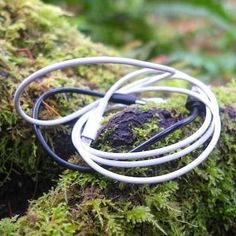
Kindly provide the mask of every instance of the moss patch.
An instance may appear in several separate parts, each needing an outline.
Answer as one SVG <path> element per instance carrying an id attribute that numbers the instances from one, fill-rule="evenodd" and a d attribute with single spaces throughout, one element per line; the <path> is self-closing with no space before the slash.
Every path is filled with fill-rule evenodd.
<path id="1" fill-rule="evenodd" d="M 1 0 L 0 3 L 0 95 L 1 99 L 0 106 L 0 130 L 1 134 L 0 145 L 0 187 L 9 191 L 4 194 L 1 190 L 0 199 L 0 210 L 5 215 L 19 213 L 15 207 L 14 198 L 19 193 L 25 192 L 21 189 L 23 188 L 22 179 L 28 179 L 31 185 L 24 190 L 29 193 L 30 198 L 39 195 L 34 193 L 45 191 L 46 189 L 40 187 L 40 183 L 50 183 L 58 174 L 61 170 L 56 164 L 52 162 L 38 146 L 31 126 L 18 116 L 15 111 L 12 100 L 15 90 L 19 83 L 33 72 L 43 67 L 59 61 L 80 57 L 104 55 L 115 55 L 115 52 L 104 47 L 100 44 L 94 44 L 90 40 L 79 33 L 76 28 L 67 22 L 66 15 L 61 9 L 44 4 L 37 0 L 30 1 L 26 0 L 13 1 Z M 85 66 L 58 71 L 51 73 L 42 80 L 34 83 L 30 86 L 30 90 L 26 91 L 22 99 L 26 112 L 32 114 L 32 104 L 36 97 L 44 91 L 54 87 L 72 87 L 76 86 L 80 87 L 101 88 L 105 89 L 118 77 L 121 75 L 122 71 L 118 65 Z M 68 96 L 60 97 L 48 100 L 44 111 L 40 117 L 45 119 L 59 116 L 55 113 L 52 110 L 58 111 L 60 108 L 60 115 L 64 115 L 93 100 L 85 96 Z M 18 189 L 18 193 L 14 193 L 13 189 Z M 23 199 L 25 196 L 17 197 Z M 13 186 L 18 185 L 19 189 Z M 52 130 L 51 134 L 56 132 Z"/>
<path id="2" fill-rule="evenodd" d="M 139 235 L 235 235 L 236 207 L 235 169 L 236 159 L 236 123 L 234 118 L 236 85 L 233 81 L 228 87 L 214 88 L 222 109 L 221 115 L 223 124 L 221 138 L 216 149 L 202 165 L 178 179 L 157 185 L 144 185 L 140 186 L 120 183 L 106 178 L 98 174 L 86 174 L 65 170 L 52 189 L 36 200 L 31 201 L 30 205 L 24 216 L 3 219 L 0 223 L 0 235 Z M 14 1 L 2 0 L 0 4 L 0 95 L 2 99 L 0 105 L 0 127 L 1 131 L 0 152 L 0 162 L 1 172 L 5 178 L 4 184 L 9 183 L 10 173 L 27 173 L 29 178 L 36 179 L 42 178 L 47 180 L 56 175 L 43 175 L 52 173 L 51 169 L 53 165 L 40 150 L 32 133 L 31 127 L 27 124 L 15 113 L 12 102 L 12 97 L 16 87 L 22 79 L 34 71 L 53 62 L 76 57 L 114 54 L 102 46 L 91 43 L 66 22 L 64 14 L 60 9 L 45 5 L 36 0 L 30 2 L 26 0 Z M 32 102 L 38 94 L 54 86 L 78 86 L 95 88 L 99 87 L 106 88 L 121 72 L 119 66 L 96 66 L 92 67 L 80 67 L 50 74 L 46 79 L 31 86 L 31 91 L 24 95 L 25 108 L 30 114 Z M 149 136 L 157 129 L 161 128 L 161 121 L 167 122 L 168 117 L 148 116 L 144 119 L 144 123 L 130 129 L 133 134 L 137 134 L 144 139 Z M 164 110 L 170 113 L 172 119 L 177 119 L 187 114 L 183 105 L 184 101 L 182 97 L 172 97 L 168 103 L 162 104 L 154 108 Z M 156 146 L 169 144 L 183 138 L 196 129 L 201 121 L 197 121 L 156 144 Z M 136 169 L 132 172 L 125 172 L 133 175 L 160 174 L 164 169 L 142 170 Z M 190 161 L 198 152 L 162 168 L 170 168 L 179 167 Z M 109 135 L 100 136 L 101 148 L 113 149 L 109 139 Z M 68 110 L 68 104 L 66 100 L 60 99 L 60 107 L 65 114 Z M 140 107 L 138 113 L 134 112 L 134 120 L 142 113 L 149 111 L 150 107 Z M 122 145 L 123 150 L 129 149 L 130 145 L 138 145 L 138 140 L 134 139 L 132 144 L 127 146 Z M 46 111 L 41 117 L 46 118 L 53 115 Z M 52 99 L 49 103 L 52 107 L 57 106 Z M 90 102 L 81 98 L 79 102 L 83 103 Z M 113 123 L 114 127 L 109 131 L 114 132 L 117 126 Z M 117 113 L 119 117 L 125 113 Z"/>
<path id="3" fill-rule="evenodd" d="M 228 104 L 225 103 L 225 111 L 221 113 L 223 127 L 221 137 L 217 147 L 204 163 L 189 173 L 176 180 L 157 185 L 136 185 L 119 183 L 96 174 L 85 174 L 69 171 L 64 172 L 55 188 L 41 198 L 32 202 L 26 215 L 15 222 L 11 219 L 2 221 L 9 227 L 4 232 L 10 231 L 22 235 L 26 234 L 38 235 L 52 232 L 56 235 L 63 231 L 67 235 L 79 234 L 112 235 L 225 235 L 235 235 L 236 206 L 235 169 L 236 146 L 236 124 L 227 111 Z M 163 140 L 160 145 L 165 145 L 183 138 L 199 126 L 199 120 L 182 130 L 180 134 L 173 133 L 172 139 Z M 171 112 L 171 116 L 178 114 L 179 110 L 183 109 L 180 102 L 178 107 L 170 102 L 164 105 Z M 145 125 L 153 122 L 153 117 L 137 128 L 146 136 L 151 134 Z M 55 215 L 58 208 L 63 214 L 59 228 Z M 178 165 L 183 165 L 199 153 L 183 158 Z M 148 170 L 139 171 L 137 170 L 129 174 L 149 174 Z M 107 141 L 101 135 L 103 144 Z M 107 137 L 108 145 L 110 137 Z"/>

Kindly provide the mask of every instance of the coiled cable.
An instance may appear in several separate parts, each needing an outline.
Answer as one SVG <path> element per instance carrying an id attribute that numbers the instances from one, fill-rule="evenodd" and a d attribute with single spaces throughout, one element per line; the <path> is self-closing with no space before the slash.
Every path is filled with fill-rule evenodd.
<path id="1" fill-rule="evenodd" d="M 54 152 L 54 151 L 47 143 L 42 133 L 41 129 L 42 128 L 38 125 L 33 124 L 35 125 L 33 125 L 36 137 L 42 147 L 52 159 L 62 166 L 68 169 L 75 170 L 83 172 L 89 172 L 93 171 L 93 169 L 87 166 L 72 163 L 64 159 Z M 33 109 L 33 114 L 32 114 L 34 119 L 38 119 L 40 110 L 42 106 L 43 102 L 43 101 L 52 96 L 59 93 L 80 93 L 84 91 L 79 89 L 73 88 L 57 88 L 59 89 L 54 89 L 46 92 L 39 97 L 35 103 Z"/>
<path id="2" fill-rule="evenodd" d="M 42 128 L 38 125 L 33 124 L 35 125 L 33 125 L 36 137 L 42 147 L 52 159 L 65 168 L 73 170 L 75 170 L 83 172 L 89 172 L 93 171 L 93 169 L 87 166 L 72 163 L 67 161 L 57 154 L 55 152 L 47 143 L 42 133 L 41 129 Z M 104 95 L 105 94 L 94 91 L 84 89 L 76 88 L 56 88 L 46 92 L 39 97 L 35 103 L 33 109 L 33 117 L 34 119 L 38 119 L 40 110 L 44 101 L 49 98 L 57 94 L 63 93 L 74 93 L 92 96 L 99 97 L 103 97 Z M 115 94 L 111 97 L 110 102 L 121 103 L 127 105 L 135 104 L 136 100 L 137 100 L 136 96 L 135 96 L 131 94 L 126 95 L 126 94 Z"/>
<path id="3" fill-rule="evenodd" d="M 184 73 L 169 67 L 152 63 L 144 62 L 132 59 L 108 57 L 100 57 L 96 58 L 87 58 L 75 59 L 55 64 L 44 68 L 34 73 L 23 81 L 16 91 L 14 99 L 16 109 L 21 116 L 28 121 L 33 124 L 49 126 L 65 123 L 74 119 L 79 118 L 72 129 L 72 142 L 82 158 L 92 168 L 103 175 L 123 182 L 141 184 L 159 183 L 176 178 L 190 171 L 204 161 L 214 148 L 219 138 L 220 134 L 221 126 L 219 114 L 219 108 L 215 97 L 208 86 Z M 124 94 L 135 94 L 152 91 L 153 92 L 164 92 L 184 94 L 199 101 L 205 106 L 205 118 L 203 123 L 199 129 L 190 136 L 176 143 L 158 149 L 125 153 L 119 153 L 105 152 L 95 149 L 90 146 L 92 141 L 96 139 L 98 128 L 111 98 L 115 93 Z M 28 116 L 22 109 L 20 105 L 20 97 L 24 90 L 30 83 L 52 71 L 82 64 L 97 64 L 100 63 L 112 63 L 138 66 L 143 68 L 128 74 L 116 82 L 106 93 L 104 97 L 65 117 L 55 120 L 39 120 L 36 118 Z M 121 168 L 145 167 L 159 165 L 183 157 L 199 147 L 202 147 L 202 153 L 195 159 L 184 167 L 163 175 L 148 177 L 140 177 L 128 176 L 115 173 L 110 169 L 106 169 L 105 166 Z M 165 79 L 172 80 L 177 79 L 187 81 L 193 86 L 193 90 L 175 87 L 155 86 L 156 83 Z M 145 77 L 126 85 L 131 80 L 141 77 Z M 207 145 L 203 149 L 202 145 L 207 141 Z M 145 99 L 138 103 L 143 103 Z"/>

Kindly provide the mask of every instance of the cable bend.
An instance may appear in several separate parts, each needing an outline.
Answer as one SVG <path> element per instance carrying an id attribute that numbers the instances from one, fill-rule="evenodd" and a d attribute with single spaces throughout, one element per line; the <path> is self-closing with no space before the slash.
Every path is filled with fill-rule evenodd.
<path id="1" fill-rule="evenodd" d="M 133 59 L 114 57 L 90 57 L 88 58 L 79 58 L 57 63 L 46 67 L 34 73 L 27 78 L 20 84 L 15 93 L 14 102 L 17 112 L 27 121 L 35 125 L 35 130 L 40 137 L 39 126 L 48 126 L 62 124 L 77 119 L 76 123 L 73 127 L 71 136 L 73 144 L 83 160 L 87 163 L 89 167 L 85 169 L 72 166 L 66 167 L 83 171 L 89 171 L 94 170 L 105 176 L 122 182 L 138 184 L 146 184 L 159 183 L 174 179 L 187 173 L 200 164 L 208 157 L 218 142 L 221 130 L 221 125 L 219 113 L 219 107 L 215 96 L 208 86 L 202 82 L 184 73 L 173 68 L 152 63 Z M 90 145 L 97 137 L 97 132 L 104 114 L 108 108 L 109 101 L 121 103 L 128 105 L 133 103 L 140 104 L 145 104 L 145 99 L 138 100 L 135 96 L 131 98 L 131 94 L 139 94 L 145 92 L 158 92 L 177 93 L 186 95 L 191 100 L 189 104 L 191 115 L 183 121 L 176 124 L 147 142 L 131 152 L 124 153 L 106 152 L 94 149 Z M 139 69 L 131 72 L 115 82 L 104 95 L 95 92 L 94 95 L 101 98 L 96 101 L 91 103 L 75 112 L 57 120 L 38 120 L 38 114 L 40 106 L 40 101 L 37 104 L 32 118 L 22 110 L 20 103 L 20 99 L 25 89 L 29 84 L 51 72 L 60 69 L 81 65 L 96 64 L 100 63 L 123 64 L 138 67 Z M 155 176 L 141 176 L 137 177 L 119 174 L 107 167 L 124 168 L 132 168 L 153 166 L 158 165 L 181 158 L 199 148 L 201 152 L 197 158 L 183 167 L 163 175 Z M 189 136 L 171 145 L 165 146 L 158 149 L 144 150 L 144 146 L 150 145 L 155 141 L 159 140 L 167 135 L 171 132 L 194 120 L 200 111 L 196 109 L 197 104 L 202 106 L 205 113 L 204 120 L 200 128 L 195 132 Z M 165 80 L 177 80 L 185 81 L 191 85 L 192 89 L 173 87 L 158 86 L 158 82 Z M 58 157 L 53 156 L 55 160 L 61 163 Z"/>

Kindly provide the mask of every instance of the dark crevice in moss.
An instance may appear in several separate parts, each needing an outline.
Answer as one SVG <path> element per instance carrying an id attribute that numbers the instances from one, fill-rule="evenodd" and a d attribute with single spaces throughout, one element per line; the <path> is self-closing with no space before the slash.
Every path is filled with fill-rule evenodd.
<path id="1" fill-rule="evenodd" d="M 45 155 L 45 151 L 40 147 L 40 152 L 44 153 L 44 158 L 40 158 L 40 162 L 36 171 L 35 175 L 24 174 L 23 170 L 21 168 L 14 166 L 9 167 L 10 163 L 5 165 L 8 170 L 12 169 L 13 171 L 7 176 L 6 183 L 1 186 L 0 199 L 0 219 L 6 217 L 11 217 L 15 215 L 23 215 L 27 209 L 29 205 L 29 201 L 37 198 L 41 196 L 50 189 L 51 189 L 64 169 L 52 160 L 49 156 Z M 47 129 L 43 132 L 48 137 L 53 140 L 53 148 L 58 155 L 67 160 L 73 155 L 75 155 L 76 151 L 72 143 L 70 133 L 71 128 L 74 121 L 69 123 L 71 124 L 64 127 L 63 126 L 64 131 L 58 131 Z M 6 177 L 2 174 L 0 177 L 0 181 Z M 46 163 L 42 162 L 46 161 Z"/>
<path id="2" fill-rule="evenodd" d="M 37 169 L 36 170 L 37 174 L 33 175 L 28 175 L 23 173 L 22 169 L 16 167 L 6 168 L 9 169 L 13 169 L 12 173 L 7 177 L 6 183 L 1 187 L 0 198 L 0 219 L 6 217 L 11 217 L 15 215 L 24 215 L 29 205 L 29 201 L 37 198 L 43 195 L 43 193 L 48 192 L 53 186 L 64 169 L 64 168 L 55 163 L 49 156 L 45 155 L 46 160 L 41 159 Z M 54 141 L 53 148 L 57 154 L 66 160 L 72 155 L 75 154 L 75 149 L 72 143 L 69 133 L 62 132 L 58 132 L 55 136 L 55 134 L 51 137 Z M 4 176 L 0 176 L 0 179 L 4 179 Z M 41 162 L 46 161 L 46 165 Z M 46 152 L 40 148 L 42 152 Z"/>
<path id="3" fill-rule="evenodd" d="M 22 169 L 12 166 L 8 169 L 14 169 L 7 177 L 7 181 L 1 186 L 0 197 L 0 219 L 6 217 L 12 217 L 16 215 L 24 215 L 29 205 L 29 200 L 36 199 L 41 196 L 46 192 L 49 191 L 56 181 L 56 176 L 59 176 L 60 173 L 62 173 L 62 168 L 59 167 L 47 160 L 48 168 L 46 169 L 44 165 L 40 162 L 41 169 L 40 167 L 35 171 L 38 172 L 34 176 L 22 173 Z M 0 179 L 4 179 L 5 177 L 2 173 Z"/>
<path id="4" fill-rule="evenodd" d="M 76 153 L 76 149 L 75 149 L 71 139 L 71 134 L 72 125 L 68 125 L 64 126 L 60 126 L 55 129 L 53 128 L 46 128 L 42 130 L 42 133 L 45 138 L 45 140 L 47 143 L 54 151 L 58 156 L 62 157 L 62 159 L 67 160 L 73 155 Z"/>

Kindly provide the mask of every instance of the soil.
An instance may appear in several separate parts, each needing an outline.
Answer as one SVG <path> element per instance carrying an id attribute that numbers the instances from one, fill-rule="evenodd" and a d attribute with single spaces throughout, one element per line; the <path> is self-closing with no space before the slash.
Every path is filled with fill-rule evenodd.
<path id="1" fill-rule="evenodd" d="M 11 217 L 17 215 L 22 215 L 26 210 L 29 204 L 29 200 L 35 199 L 42 195 L 43 193 L 48 191 L 53 185 L 54 181 L 48 179 L 43 181 L 42 180 L 37 182 L 34 181 L 31 176 L 24 175 L 20 173 L 13 172 L 9 177 L 11 179 L 6 184 L 1 187 L 0 198 L 0 219 L 6 217 Z"/>
<path id="2" fill-rule="evenodd" d="M 117 114 L 111 119 L 108 122 L 105 126 L 100 129 L 99 135 L 109 130 L 114 130 L 110 135 L 109 139 L 109 143 L 112 147 L 116 148 L 122 146 L 132 146 L 135 140 L 135 138 L 132 131 L 134 127 L 139 127 L 145 123 L 152 119 L 157 119 L 157 123 L 161 128 L 166 128 L 175 123 L 179 118 L 172 116 L 170 111 L 162 109 L 156 109 L 154 108 L 147 111 L 142 111 L 137 108 L 128 108 L 123 111 Z"/>

